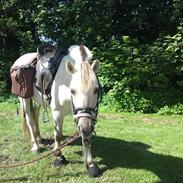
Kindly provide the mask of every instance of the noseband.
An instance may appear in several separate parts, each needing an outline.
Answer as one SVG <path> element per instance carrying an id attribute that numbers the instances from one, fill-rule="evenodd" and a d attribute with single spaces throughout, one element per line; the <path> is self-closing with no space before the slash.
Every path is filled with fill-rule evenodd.
<path id="1" fill-rule="evenodd" d="M 80 117 L 87 117 L 93 120 L 94 121 L 96 121 L 95 109 L 91 108 L 77 108 L 74 110 L 73 117 L 75 121 L 78 121 Z"/>

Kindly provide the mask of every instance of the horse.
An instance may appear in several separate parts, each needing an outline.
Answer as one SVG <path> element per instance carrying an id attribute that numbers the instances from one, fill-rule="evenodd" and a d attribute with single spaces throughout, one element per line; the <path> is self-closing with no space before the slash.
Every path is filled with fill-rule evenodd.
<path id="1" fill-rule="evenodd" d="M 29 98 L 25 98 L 19 97 L 20 105 L 22 109 L 24 114 L 23 116 L 24 126 L 27 126 L 31 137 L 32 145 L 31 151 L 39 151 L 39 144 L 42 138 L 40 133 L 38 120 L 40 108 L 42 105 L 50 106 L 53 120 L 54 124 L 54 141 L 55 141 L 53 150 L 57 150 L 60 145 L 61 145 L 63 121 L 65 116 L 71 113 L 73 114 L 74 121 L 76 122 L 77 129 L 81 137 L 82 141 L 83 149 L 84 163 L 90 176 L 94 177 L 99 176 L 101 172 L 97 164 L 93 160 L 91 150 L 91 137 L 94 131 L 95 123 L 96 125 L 98 107 L 100 91 L 100 84 L 98 79 L 97 74 L 100 68 L 100 62 L 97 60 L 92 61 L 92 53 L 86 46 L 82 45 L 73 45 L 68 48 L 66 55 L 63 56 L 62 60 L 59 65 L 56 73 L 53 80 L 50 92 L 50 103 L 47 99 L 46 94 L 41 92 L 34 84 L 34 93 L 33 97 Z M 54 53 L 45 55 L 40 53 L 41 57 L 37 59 L 37 65 L 41 62 L 41 66 L 45 67 L 43 63 L 45 59 L 48 60 L 55 57 L 55 51 Z M 61 149 L 59 154 L 60 158 L 60 166 L 66 164 L 66 158 L 62 154 Z M 37 77 L 41 71 L 41 67 L 37 67 L 35 78 Z M 26 57 L 22 59 L 17 59 L 25 61 Z M 36 53 L 33 53 L 34 58 Z"/>

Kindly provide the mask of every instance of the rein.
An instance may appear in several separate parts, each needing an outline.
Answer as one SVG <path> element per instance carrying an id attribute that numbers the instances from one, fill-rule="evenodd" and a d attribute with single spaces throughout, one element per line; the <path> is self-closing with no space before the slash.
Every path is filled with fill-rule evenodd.
<path id="1" fill-rule="evenodd" d="M 0 169 L 7 168 L 5 169 L 12 168 L 23 167 L 27 165 L 32 164 L 45 158 L 53 154 L 54 155 L 56 155 L 57 151 L 65 147 L 66 146 L 70 145 L 75 141 L 80 138 L 80 136 L 78 132 L 76 132 L 76 133 L 67 138 L 56 150 L 47 152 L 47 153 L 41 156 L 30 161 L 24 162 L 25 163 L 13 164 L 5 164 L 7 165 L 0 164 Z"/>

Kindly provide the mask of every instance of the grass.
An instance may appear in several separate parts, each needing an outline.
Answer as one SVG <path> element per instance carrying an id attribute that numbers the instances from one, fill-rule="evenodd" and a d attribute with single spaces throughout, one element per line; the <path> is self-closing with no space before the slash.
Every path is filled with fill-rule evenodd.
<path id="1" fill-rule="evenodd" d="M 27 182 L 36 183 L 40 182 L 49 183 L 65 182 L 74 183 L 96 182 L 105 183 L 122 183 L 152 183 L 156 182 L 173 183 L 183 182 L 183 120 L 182 116 L 164 116 L 155 114 L 151 115 L 124 113 L 119 114 L 100 112 L 96 128 L 97 136 L 93 138 L 93 153 L 94 159 L 102 170 L 104 174 L 98 178 L 90 178 L 87 174 L 82 161 L 82 148 L 80 140 L 74 144 L 63 149 L 63 153 L 70 162 L 67 166 L 60 168 L 55 168 L 53 165 L 54 157 L 49 157 L 36 163 L 23 168 L 9 169 L 0 169 L 0 182 Z M 39 154 L 32 154 L 30 151 L 30 142 L 24 140 L 19 118 L 16 114 L 16 106 L 5 103 L 0 103 L 0 164 L 25 162 L 39 156 Z M 52 122 L 44 123 L 40 122 L 42 134 L 44 138 L 53 139 L 53 127 Z M 71 135 L 76 129 L 71 117 L 67 117 L 64 126 L 64 135 Z M 45 146 L 45 152 L 42 152 L 41 155 L 51 149 L 54 144 L 49 144 Z"/>

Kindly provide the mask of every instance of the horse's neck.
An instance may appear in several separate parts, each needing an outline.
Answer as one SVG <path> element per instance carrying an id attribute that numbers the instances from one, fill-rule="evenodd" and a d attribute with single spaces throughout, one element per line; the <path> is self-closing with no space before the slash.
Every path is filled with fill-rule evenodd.
<path id="1" fill-rule="evenodd" d="M 61 63 L 60 64 L 54 80 L 55 83 L 57 83 L 55 84 L 59 86 L 64 85 L 69 88 L 71 80 L 71 76 L 72 78 L 71 74 L 68 73 L 66 69 L 66 64 L 68 59 L 66 58 L 68 57 L 64 57 Z"/>
<path id="2" fill-rule="evenodd" d="M 55 110 L 60 109 L 60 106 L 65 106 L 64 110 L 66 115 L 68 113 L 71 111 L 71 108 L 63 104 L 68 104 L 68 100 L 69 102 L 71 99 L 70 90 L 69 88 L 71 80 L 71 75 L 67 72 L 66 67 L 67 59 L 63 58 L 62 62 L 60 64 L 55 77 L 52 85 L 51 94 L 52 98 L 50 106 Z"/>

